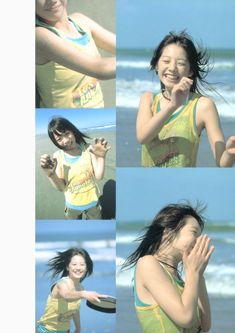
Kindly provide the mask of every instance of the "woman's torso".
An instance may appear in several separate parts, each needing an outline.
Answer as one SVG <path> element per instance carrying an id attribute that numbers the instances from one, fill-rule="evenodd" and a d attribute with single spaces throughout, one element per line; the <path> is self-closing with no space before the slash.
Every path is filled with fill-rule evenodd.
<path id="1" fill-rule="evenodd" d="M 54 298 L 51 293 L 48 297 L 47 302 L 46 308 L 44 313 L 38 322 L 44 326 L 47 330 L 52 331 L 68 331 L 70 328 L 70 322 L 75 312 L 79 311 L 81 300 L 71 301 L 67 301 L 62 298 Z M 65 277 L 60 280 L 56 283 L 64 283 L 68 284 L 67 277 Z M 82 289 L 81 284 L 77 288 Z"/>
<path id="2" fill-rule="evenodd" d="M 189 329 L 181 328 L 173 322 L 161 308 L 158 304 L 154 303 L 155 304 L 147 304 L 142 301 L 139 297 L 137 292 L 136 283 L 136 271 L 135 269 L 134 280 L 134 291 L 135 305 L 136 313 L 142 329 L 142 333 L 198 333 L 200 332 L 199 323 L 200 323 L 199 318 L 199 313 L 195 314 L 194 322 L 192 328 Z M 183 281 L 178 279 L 171 274 L 163 264 L 161 265 L 167 274 L 169 279 L 179 294 L 181 295 L 183 291 L 184 285 Z"/>
<path id="3" fill-rule="evenodd" d="M 66 186 L 64 193 L 67 207 L 72 209 L 83 210 L 93 207 L 97 204 L 98 199 L 97 190 L 97 185 L 95 180 L 94 175 L 90 152 L 86 149 L 82 147 L 82 151 L 81 155 L 75 156 L 70 156 L 66 154 L 61 150 L 57 151 L 54 155 L 58 162 L 61 172 L 61 177 L 65 180 Z"/>
<path id="4" fill-rule="evenodd" d="M 53 61 L 50 61 L 44 64 L 36 64 L 36 71 L 37 87 L 40 97 L 40 107 L 49 108 L 99 108 L 104 106 L 103 101 L 103 97 L 100 85 L 97 79 L 91 77 L 67 68 Z M 83 24 L 82 28 L 74 19 L 75 18 L 69 18 L 81 35 L 81 37 L 75 39 L 66 37 L 62 32 L 40 21 L 37 21 L 37 25 L 49 29 L 63 39 L 65 43 L 70 43 L 80 52 L 82 52 L 90 56 L 100 56 L 89 29 Z"/>
<path id="5" fill-rule="evenodd" d="M 199 142 L 199 137 L 196 122 L 196 108 L 200 95 L 194 93 L 186 103 L 175 113 L 170 117 L 156 137 L 148 143 L 142 146 L 142 166 L 147 167 L 195 167 Z M 161 94 L 158 94 L 153 97 L 152 109 L 151 110 L 153 115 L 158 112 L 161 112 L 160 107 L 160 102 Z"/>

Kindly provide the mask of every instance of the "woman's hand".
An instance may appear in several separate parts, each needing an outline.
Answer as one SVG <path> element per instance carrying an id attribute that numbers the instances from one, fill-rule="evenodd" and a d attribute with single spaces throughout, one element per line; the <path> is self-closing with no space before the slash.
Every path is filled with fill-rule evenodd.
<path id="1" fill-rule="evenodd" d="M 100 294 L 94 291 L 81 291 L 82 298 L 81 296 L 81 298 L 87 299 L 89 301 L 95 301 L 99 303 L 100 303 L 100 299 L 98 298 L 106 298 L 109 296 L 101 294 Z"/>
<path id="2" fill-rule="evenodd" d="M 193 83 L 193 80 L 189 78 L 185 77 L 183 77 L 178 84 L 175 85 L 172 90 L 171 95 L 171 105 L 176 108 L 177 108 L 182 105 L 187 101 L 190 91 L 190 89 Z"/>
<path id="3" fill-rule="evenodd" d="M 94 144 L 93 144 L 89 147 L 89 151 L 95 155 L 96 157 L 100 157 L 104 158 L 108 150 L 110 150 L 111 147 L 106 145 L 108 145 L 108 142 L 103 138 L 95 138 L 94 140 Z"/>
<path id="4" fill-rule="evenodd" d="M 226 149 L 227 153 L 234 157 L 235 160 L 235 136 L 232 136 L 227 140 L 226 145 Z"/>
<path id="5" fill-rule="evenodd" d="M 214 246 L 210 246 L 210 240 L 207 235 L 200 235 L 202 236 L 198 237 L 195 245 L 189 254 L 185 252 L 183 255 L 183 262 L 185 269 L 186 275 L 189 273 L 199 273 L 199 275 L 203 275 L 211 255 L 214 250 Z"/>
<path id="6" fill-rule="evenodd" d="M 43 169 L 45 173 L 48 177 L 49 177 L 56 173 L 55 172 L 57 165 L 57 159 L 55 158 L 51 158 L 50 155 L 46 154 L 45 154 L 41 156 L 40 161 L 40 165 L 42 169 Z"/>

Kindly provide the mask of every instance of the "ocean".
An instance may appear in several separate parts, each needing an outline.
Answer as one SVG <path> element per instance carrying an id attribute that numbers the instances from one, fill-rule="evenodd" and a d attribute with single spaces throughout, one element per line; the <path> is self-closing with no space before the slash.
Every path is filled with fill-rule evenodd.
<path id="1" fill-rule="evenodd" d="M 115 223 L 106 221 L 83 221 L 85 222 L 51 221 L 44 220 L 42 221 L 36 221 L 36 239 L 35 248 L 36 270 L 36 320 L 38 320 L 44 311 L 51 284 L 50 276 L 45 274 L 47 261 L 55 255 L 57 251 L 64 251 L 71 247 L 81 247 L 86 249 L 92 258 L 94 265 L 93 274 L 85 279 L 82 284 L 86 290 L 94 290 L 101 293 L 110 295 L 115 297 L 116 293 L 115 278 L 115 257 L 116 253 L 115 248 L 116 244 L 115 239 Z M 85 300 L 82 300 L 81 309 L 81 324 L 82 332 L 87 333 L 113 333 L 115 330 L 115 314 L 108 314 L 99 312 L 91 309 L 86 306 Z M 71 326 L 73 332 L 74 327 L 73 322 Z"/>
<path id="2" fill-rule="evenodd" d="M 235 220 L 233 221 L 208 221 L 205 227 L 204 233 L 208 234 L 215 249 L 211 257 L 205 273 L 205 277 L 211 305 L 212 317 L 212 329 L 209 333 L 232 333 L 235 323 L 234 315 L 233 311 L 235 303 Z M 129 319 L 132 315 L 132 320 L 130 323 L 130 333 L 139 332 L 136 316 L 134 312 L 132 286 L 133 268 L 128 270 L 120 271 L 120 266 L 124 261 L 136 248 L 138 243 L 133 241 L 141 235 L 141 231 L 148 223 L 142 221 L 136 222 L 120 222 L 119 220 L 117 230 L 117 248 L 116 253 L 117 275 L 116 280 L 119 303 L 117 323 L 117 333 L 122 332 L 123 328 L 121 324 L 127 314 L 121 313 L 125 305 L 125 313 L 129 309 Z M 129 306 L 123 304 L 129 302 Z M 125 298 L 128 293 L 128 300 Z"/>

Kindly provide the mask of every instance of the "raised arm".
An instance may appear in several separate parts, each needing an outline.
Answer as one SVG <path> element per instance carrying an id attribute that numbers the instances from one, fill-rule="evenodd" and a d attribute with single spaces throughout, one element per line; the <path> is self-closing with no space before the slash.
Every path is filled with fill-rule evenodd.
<path id="1" fill-rule="evenodd" d="M 200 314 L 201 324 L 201 328 L 203 332 L 207 332 L 210 330 L 211 326 L 211 316 L 210 305 L 208 297 L 206 285 L 205 280 L 203 276 L 201 276 L 199 282 L 199 302 L 198 302 Z"/>
<path id="2" fill-rule="evenodd" d="M 82 14 L 78 13 L 75 13 L 70 16 L 74 17 L 78 21 L 82 23 L 83 21 L 86 26 L 88 26 L 91 32 L 97 46 L 102 49 L 107 51 L 115 55 L 116 51 L 116 35 L 113 33 L 104 28 L 94 21 L 86 16 Z"/>
<path id="3" fill-rule="evenodd" d="M 49 154 L 43 154 L 40 159 L 40 165 L 44 173 L 47 177 L 50 182 L 54 188 L 58 190 L 63 192 L 65 190 L 66 184 L 62 174 L 61 169 L 57 161 L 56 157 L 51 158 Z"/>
<path id="4" fill-rule="evenodd" d="M 80 51 L 69 43 L 67 43 L 57 35 L 45 28 L 41 27 L 36 27 L 36 55 L 46 60 L 42 63 L 53 61 L 65 67 L 70 69 L 98 79 L 103 80 L 110 79 L 115 77 L 116 69 L 116 62 L 114 57 L 104 58 L 99 57 L 101 56 L 90 56 Z"/>
<path id="5" fill-rule="evenodd" d="M 93 145 L 92 145 L 88 148 L 91 154 L 92 165 L 93 167 L 95 177 L 97 180 L 101 180 L 103 178 L 105 169 L 105 158 L 107 153 L 110 148 L 108 145 L 107 141 L 103 138 L 98 138 L 100 139 L 95 139 L 95 141 Z"/>
<path id="6" fill-rule="evenodd" d="M 156 137 L 161 130 L 165 123 L 174 112 L 179 107 L 184 104 L 186 100 L 189 95 L 189 91 L 193 82 L 190 78 L 183 77 L 178 84 L 174 86 L 171 93 L 171 97 L 169 102 L 164 104 L 165 105 L 161 108 L 161 112 L 155 113 L 153 116 L 151 109 L 152 104 L 153 100 L 153 96 L 151 92 L 146 92 L 141 98 L 137 117 L 136 128 L 137 139 L 139 143 L 144 144 L 149 142 Z"/>
<path id="7" fill-rule="evenodd" d="M 209 98 L 205 97 L 201 97 L 198 102 L 198 116 L 197 116 L 199 124 L 202 128 L 205 127 L 208 137 L 208 138 L 217 166 L 222 167 L 231 167 L 235 162 L 235 136 L 230 137 L 225 144 L 224 136 L 222 131 L 219 117 L 217 109 L 213 101 Z"/>
<path id="8" fill-rule="evenodd" d="M 143 285 L 148 291 L 156 302 L 175 323 L 181 327 L 190 328 L 195 317 L 196 309 L 198 304 L 199 290 L 199 285 L 200 277 L 203 273 L 213 249 L 214 248 L 209 248 L 209 239 L 205 236 L 198 238 L 197 242 L 193 249 L 189 255 L 184 254 L 184 260 L 186 276 L 184 289 L 182 295 L 178 293 L 170 281 L 166 273 L 153 256 L 146 256 L 140 259 L 137 266 L 137 273 Z"/>
<path id="9" fill-rule="evenodd" d="M 166 121 L 175 110 L 175 109 L 170 106 L 158 113 L 152 114 L 151 108 L 153 100 L 153 96 L 151 92 L 147 92 L 142 95 L 140 100 L 139 107 L 136 124 L 136 133 L 137 139 L 140 144 L 144 144 L 149 142 L 156 137 L 164 125 Z"/>

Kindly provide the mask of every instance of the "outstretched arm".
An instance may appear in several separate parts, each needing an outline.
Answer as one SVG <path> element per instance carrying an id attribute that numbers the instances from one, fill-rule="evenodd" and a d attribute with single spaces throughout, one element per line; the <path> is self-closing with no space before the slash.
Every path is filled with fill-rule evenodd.
<path id="1" fill-rule="evenodd" d="M 51 61 L 53 61 L 65 67 L 70 69 L 98 79 L 103 80 L 110 79 L 115 77 L 116 69 L 116 61 L 114 57 L 101 58 L 100 56 L 91 56 L 79 51 L 78 49 L 55 34 L 47 29 L 42 27 L 36 27 L 36 55 L 41 58 L 45 59 L 44 63 Z"/>
<path id="2" fill-rule="evenodd" d="M 224 137 L 221 127 L 220 121 L 217 109 L 213 101 L 206 97 L 201 97 L 198 102 L 198 113 L 197 117 L 198 119 L 198 123 L 201 124 L 201 127 L 205 127 L 208 137 L 209 142 L 214 156 L 217 166 L 222 167 L 231 167 L 235 162 L 235 136 L 230 137 L 226 144 Z"/>

